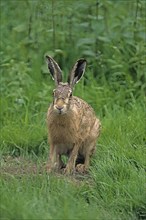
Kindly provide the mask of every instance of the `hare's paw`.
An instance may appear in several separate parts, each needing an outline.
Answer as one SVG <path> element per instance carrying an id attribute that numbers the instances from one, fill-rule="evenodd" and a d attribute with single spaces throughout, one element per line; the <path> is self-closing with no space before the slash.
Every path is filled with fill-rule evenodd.
<path id="1" fill-rule="evenodd" d="M 53 163 L 48 163 L 45 168 L 47 169 L 45 169 L 47 173 L 56 172 L 59 170 L 58 165 L 57 167 L 57 163 L 51 164 Z"/>
<path id="2" fill-rule="evenodd" d="M 48 173 L 51 173 L 53 170 L 51 165 L 49 164 L 48 163 L 45 167 L 45 171 Z"/>
<path id="3" fill-rule="evenodd" d="M 63 174 L 68 175 L 69 175 L 73 174 L 75 170 L 71 167 L 70 166 L 66 166 L 63 170 Z"/>
<path id="4" fill-rule="evenodd" d="M 77 172 L 82 173 L 87 173 L 87 169 L 84 164 L 77 164 L 76 169 Z"/>

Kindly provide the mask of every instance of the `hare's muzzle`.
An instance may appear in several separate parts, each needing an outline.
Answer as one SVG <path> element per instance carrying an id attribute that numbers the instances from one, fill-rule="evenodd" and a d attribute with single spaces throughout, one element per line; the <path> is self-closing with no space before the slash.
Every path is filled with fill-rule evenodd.
<path id="1" fill-rule="evenodd" d="M 60 114 L 64 114 L 66 112 L 67 108 L 67 107 L 63 99 L 58 99 L 54 104 L 54 109 L 56 112 L 56 113 Z"/>
<path id="2" fill-rule="evenodd" d="M 60 107 L 56 106 L 57 113 L 61 114 L 64 113 L 63 110 L 64 107 Z"/>

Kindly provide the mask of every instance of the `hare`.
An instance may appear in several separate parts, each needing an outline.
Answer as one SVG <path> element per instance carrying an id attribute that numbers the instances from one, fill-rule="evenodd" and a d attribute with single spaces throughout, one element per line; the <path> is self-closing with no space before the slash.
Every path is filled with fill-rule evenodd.
<path id="1" fill-rule="evenodd" d="M 91 106 L 81 99 L 72 95 L 73 89 L 76 83 L 80 80 L 84 73 L 86 66 L 86 59 L 81 59 L 77 60 L 70 73 L 67 82 L 65 83 L 62 82 L 62 73 L 60 67 L 52 57 L 46 56 L 49 71 L 56 84 L 56 87 L 53 91 L 53 102 L 48 109 L 47 118 L 48 132 L 50 148 L 49 160 L 47 165 L 47 169 L 49 172 L 54 171 L 58 171 L 64 168 L 64 173 L 68 174 L 72 174 L 74 171 L 78 172 L 83 173 L 88 171 L 90 159 L 91 155 L 95 152 L 96 145 L 96 141 L 100 133 L 100 129 L 101 125 L 99 119 L 95 115 L 94 111 Z M 68 159 L 66 167 L 61 158 L 62 155 L 67 155 Z"/>

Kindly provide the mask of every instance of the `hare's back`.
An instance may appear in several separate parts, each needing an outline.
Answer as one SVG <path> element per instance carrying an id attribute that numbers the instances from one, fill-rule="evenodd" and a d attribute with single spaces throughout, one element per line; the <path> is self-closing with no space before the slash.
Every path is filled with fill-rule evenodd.
<path id="1" fill-rule="evenodd" d="M 98 120 L 92 107 L 86 102 L 80 98 L 79 98 L 75 96 L 74 96 L 72 100 L 73 109 L 77 116 L 77 118 L 79 121 L 81 127 L 88 127 L 88 128 L 92 127 L 96 120 Z"/>
<path id="2" fill-rule="evenodd" d="M 85 115 L 87 115 L 88 117 L 88 115 L 92 117 L 96 117 L 95 114 L 95 113 L 92 107 L 86 102 L 80 98 L 75 96 L 74 95 L 72 99 L 72 103 L 75 111 L 75 109 L 79 112 L 77 113 L 82 115 L 80 116 Z"/>
<path id="3" fill-rule="evenodd" d="M 76 124 L 78 128 L 78 134 L 81 138 L 83 142 L 83 146 L 82 144 L 83 149 L 81 147 L 80 152 L 81 154 L 85 154 L 81 151 L 84 150 L 83 151 L 90 146 L 94 148 L 95 146 L 96 140 L 100 134 L 101 126 L 100 120 L 97 118 L 93 109 L 90 105 L 83 100 L 77 97 L 73 97 L 73 106 L 74 111 L 76 114 Z"/>

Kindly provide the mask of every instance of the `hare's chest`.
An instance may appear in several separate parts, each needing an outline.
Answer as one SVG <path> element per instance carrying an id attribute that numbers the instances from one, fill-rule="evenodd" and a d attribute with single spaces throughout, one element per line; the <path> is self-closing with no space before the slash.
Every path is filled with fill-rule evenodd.
<path id="1" fill-rule="evenodd" d="M 61 144 L 59 143 L 55 145 L 57 153 L 60 155 L 64 155 L 69 156 L 74 146 L 74 144 L 72 143 L 65 143 Z"/>
<path id="2" fill-rule="evenodd" d="M 71 148 L 75 141 L 76 137 L 75 132 L 76 134 L 76 128 L 73 123 L 66 123 L 66 121 L 60 120 L 56 121 L 53 121 L 48 124 L 49 134 L 49 138 L 53 144 L 58 145 L 65 146 L 69 146 L 66 148 Z"/>

